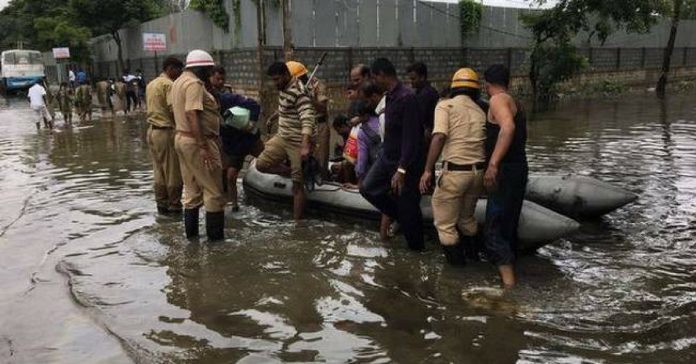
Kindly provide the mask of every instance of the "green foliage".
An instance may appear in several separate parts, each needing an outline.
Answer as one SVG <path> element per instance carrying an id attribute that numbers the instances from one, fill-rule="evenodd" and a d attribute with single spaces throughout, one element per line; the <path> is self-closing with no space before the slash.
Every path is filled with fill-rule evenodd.
<path id="1" fill-rule="evenodd" d="M 163 2 L 160 0 L 70 0 L 70 6 L 76 20 L 84 26 L 90 28 L 95 35 L 104 34 L 114 34 L 121 28 L 156 18 L 163 14 Z"/>
<path id="2" fill-rule="evenodd" d="M 227 32 L 229 29 L 229 15 L 226 11 L 224 7 L 224 0 L 191 0 L 189 7 L 192 9 L 200 11 L 206 13 L 211 19 L 215 24 Z"/>
<path id="3" fill-rule="evenodd" d="M 594 37 L 603 43 L 611 33 L 622 28 L 629 32 L 643 33 L 648 31 L 657 21 L 666 8 L 665 0 L 559 0 L 553 8 L 526 14 L 521 17 L 524 24 L 532 32 L 533 42 L 529 76 L 536 106 L 546 108 L 554 99 L 558 84 L 568 80 L 587 66 L 587 60 L 577 54 L 573 42 L 578 33 L 582 31 L 589 33 L 589 41 Z M 538 0 L 542 5 L 547 0 Z"/>
<path id="4" fill-rule="evenodd" d="M 478 29 L 479 28 L 483 12 L 483 5 L 475 0 L 459 0 L 459 7 L 460 29 L 462 37 L 463 38 L 468 34 Z"/>

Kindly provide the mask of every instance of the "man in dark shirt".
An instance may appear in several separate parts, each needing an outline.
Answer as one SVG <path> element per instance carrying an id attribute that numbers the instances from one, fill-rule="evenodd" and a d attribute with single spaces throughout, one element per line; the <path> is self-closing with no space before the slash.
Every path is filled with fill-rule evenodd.
<path id="1" fill-rule="evenodd" d="M 371 69 L 375 81 L 382 89 L 386 90 L 385 131 L 384 141 L 377 159 L 365 176 L 360 191 L 363 197 L 384 214 L 399 222 L 409 247 L 414 250 L 424 250 L 423 225 L 420 203 L 419 178 L 423 171 L 422 155 L 424 130 L 420 119 L 421 111 L 414 92 L 399 81 L 393 64 L 384 57 L 373 61 Z"/>
<path id="2" fill-rule="evenodd" d="M 416 97 L 423 110 L 422 122 L 425 129 L 425 134 L 428 138 L 432 133 L 434 122 L 434 112 L 439 99 L 439 92 L 428 82 L 428 71 L 427 66 L 423 63 L 417 62 L 407 68 L 407 73 L 410 80 L 411 86 L 416 93 Z"/>

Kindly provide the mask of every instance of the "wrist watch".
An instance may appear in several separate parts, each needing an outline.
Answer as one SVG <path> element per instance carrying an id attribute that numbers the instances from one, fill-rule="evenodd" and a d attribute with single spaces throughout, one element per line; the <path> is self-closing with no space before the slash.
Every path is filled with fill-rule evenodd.
<path id="1" fill-rule="evenodd" d="M 404 168 L 400 167 L 397 170 L 397 172 L 403 175 L 407 174 L 406 173 L 406 170 Z"/>

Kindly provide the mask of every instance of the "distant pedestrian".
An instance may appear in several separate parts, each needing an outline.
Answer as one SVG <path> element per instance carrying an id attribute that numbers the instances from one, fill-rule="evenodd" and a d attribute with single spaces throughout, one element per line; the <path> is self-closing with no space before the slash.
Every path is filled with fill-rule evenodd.
<path id="1" fill-rule="evenodd" d="M 122 80 L 125 85 L 125 91 L 126 105 L 125 109 L 126 113 L 131 111 L 135 111 L 138 102 L 137 93 L 138 85 L 138 81 L 137 77 L 132 74 L 127 68 L 123 73 Z"/>
<path id="2" fill-rule="evenodd" d="M 414 250 L 424 250 L 423 221 L 420 205 L 421 194 L 419 188 L 419 182 L 423 167 L 422 159 L 423 127 L 420 117 L 421 111 L 414 93 L 399 81 L 396 70 L 391 62 L 383 57 L 373 61 L 371 69 L 374 80 L 382 89 L 387 90 L 385 115 L 386 121 L 384 139 L 381 152 L 363 180 L 360 191 L 363 197 L 384 214 L 399 222 L 409 247 Z"/>
<path id="3" fill-rule="evenodd" d="M 92 90 L 86 79 L 80 84 L 75 92 L 75 104 L 77 111 L 79 117 L 81 122 L 88 120 L 91 121 L 92 119 Z"/>
<path id="4" fill-rule="evenodd" d="M 68 72 L 69 85 L 71 89 L 75 89 L 76 85 L 76 77 L 75 73 L 71 67 L 70 69 L 69 67 Z"/>
<path id="5" fill-rule="evenodd" d="M 57 97 L 58 103 L 61 114 L 66 125 L 72 125 L 72 113 L 74 101 L 74 92 L 65 81 L 60 85 Z"/>
<path id="6" fill-rule="evenodd" d="M 181 198 L 183 185 L 178 156 L 175 147 L 176 126 L 172 107 L 167 100 L 174 81 L 181 75 L 184 65 L 178 58 L 168 57 L 162 65 L 162 73 L 147 85 L 147 121 L 150 125 L 147 134 L 147 139 L 153 164 L 154 176 L 154 187 L 157 209 L 160 214 L 181 213 L 182 209 Z"/>
<path id="7" fill-rule="evenodd" d="M 106 111 L 109 110 L 112 116 L 114 114 L 114 110 L 113 105 L 111 101 L 111 88 L 108 80 L 103 78 L 103 79 L 96 83 L 96 90 L 98 102 L 101 108 L 102 116 L 106 116 Z"/>
<path id="8" fill-rule="evenodd" d="M 477 233 L 478 225 L 474 215 L 477 202 L 483 191 L 483 173 L 485 166 L 485 154 L 484 150 L 486 114 L 476 102 L 480 96 L 480 86 L 477 73 L 470 68 L 462 68 L 454 74 L 451 84 L 451 98 L 444 100 L 437 104 L 434 115 L 434 130 L 426 164 L 420 183 L 421 193 L 429 192 L 433 184 L 435 164 L 442 155 L 442 173 L 437 182 L 432 199 L 432 207 L 434 223 L 447 260 L 451 265 L 465 265 L 467 251 L 472 251 L 475 244 L 473 238 Z"/>
<path id="9" fill-rule="evenodd" d="M 78 85 L 82 85 L 90 83 L 89 82 L 87 72 L 82 69 L 79 69 L 76 75 L 76 81 Z"/>
<path id="10" fill-rule="evenodd" d="M 36 115 L 35 121 L 37 129 L 40 129 L 41 123 L 43 121 L 45 128 L 52 128 L 52 124 L 50 122 L 50 116 L 46 107 L 46 89 L 42 86 L 40 81 L 37 81 L 28 91 L 28 97 L 30 104 L 31 109 L 33 110 Z"/>
<path id="11" fill-rule="evenodd" d="M 147 83 L 144 76 L 142 71 L 137 68 L 135 76 L 137 79 L 138 84 L 137 87 L 137 107 L 142 111 L 145 106 L 146 106 L 145 101 L 146 87 Z"/>
<path id="12" fill-rule="evenodd" d="M 490 97 L 490 106 L 486 128 L 486 143 L 487 167 L 484 178 L 485 185 L 488 191 L 488 200 L 486 212 L 485 239 L 485 246 L 492 263 L 498 266 L 503 287 L 507 289 L 512 288 L 516 283 L 514 268 L 518 244 L 518 225 L 527 184 L 528 170 L 526 151 L 527 128 L 525 113 L 520 104 L 508 93 L 511 72 L 503 65 L 492 65 L 485 71 L 486 90 Z"/>
<path id="13" fill-rule="evenodd" d="M 118 106 L 114 107 L 115 111 L 119 110 L 123 111 L 124 115 L 128 115 L 127 89 L 126 85 L 121 78 L 117 80 L 112 80 L 111 82 L 113 91 L 116 96 L 118 100 Z"/>
<path id="14" fill-rule="evenodd" d="M 175 146 L 179 160 L 184 186 L 183 203 L 185 218 L 185 231 L 188 238 L 198 237 L 199 208 L 205 206 L 206 213 L 206 228 L 208 239 L 212 241 L 224 239 L 224 213 L 225 199 L 223 195 L 222 176 L 222 162 L 219 139 L 221 118 L 217 101 L 206 89 L 205 84 L 209 82 L 210 73 L 215 64 L 209 53 L 201 50 L 193 50 L 187 55 L 185 72 L 173 83 L 170 95 L 176 126 Z"/>

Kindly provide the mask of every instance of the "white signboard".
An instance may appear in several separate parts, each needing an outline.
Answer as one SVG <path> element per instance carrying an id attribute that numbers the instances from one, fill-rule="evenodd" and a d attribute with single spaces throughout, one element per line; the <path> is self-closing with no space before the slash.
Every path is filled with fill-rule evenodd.
<path id="1" fill-rule="evenodd" d="M 62 47 L 60 48 L 54 48 L 52 49 L 53 55 L 55 59 L 65 59 L 70 58 L 70 51 L 68 47 Z"/>
<path id="2" fill-rule="evenodd" d="M 143 33 L 143 46 L 145 51 L 165 51 L 167 47 L 166 44 L 166 35 L 163 33 Z"/>

